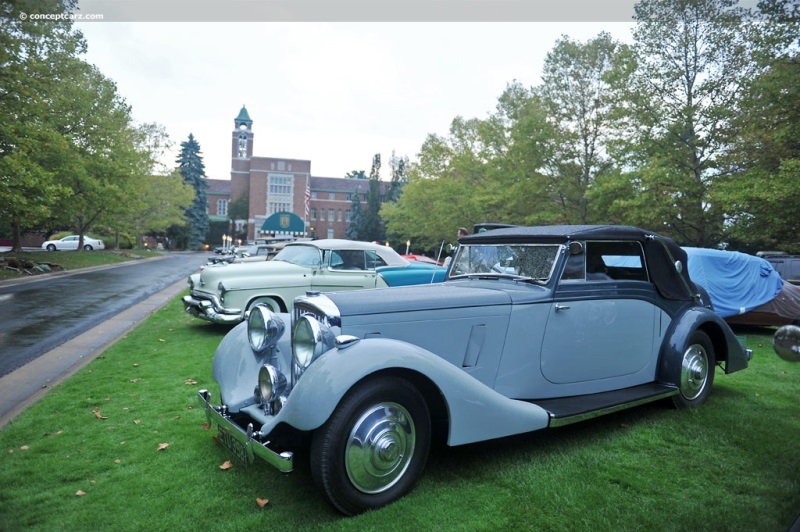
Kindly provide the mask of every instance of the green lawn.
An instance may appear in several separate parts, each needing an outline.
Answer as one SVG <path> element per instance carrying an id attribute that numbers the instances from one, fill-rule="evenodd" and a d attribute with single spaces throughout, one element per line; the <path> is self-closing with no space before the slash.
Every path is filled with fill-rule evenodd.
<path id="1" fill-rule="evenodd" d="M 344 518 L 329 507 L 312 483 L 304 449 L 296 454 L 297 471 L 284 476 L 265 464 L 219 469 L 231 456 L 214 441 L 196 401 L 197 390 L 206 387 L 219 397 L 211 376 L 212 354 L 226 330 L 187 316 L 176 299 L 0 431 L 0 530 L 186 530 L 191 529 L 268 530 L 324 529 L 369 530 L 687 530 L 786 531 L 800 509 L 800 365 L 782 361 L 771 350 L 771 329 L 740 330 L 756 353 L 750 369 L 728 376 L 719 373 L 709 403 L 693 411 L 676 411 L 663 404 L 654 404 L 568 427 L 455 448 L 435 447 L 420 483 L 411 494 L 391 506 L 353 518 Z M 256 499 L 270 500 L 262 509 Z"/>
<path id="2" fill-rule="evenodd" d="M 138 251 L 127 250 L 123 251 L 105 250 L 103 251 L 90 251 L 22 252 L 18 253 L 6 252 L 0 253 L 0 281 L 19 278 L 28 278 L 32 275 L 12 269 L 10 268 L 28 269 L 35 264 L 48 264 L 54 271 L 69 270 L 112 264 L 156 256 L 158 252 Z"/>

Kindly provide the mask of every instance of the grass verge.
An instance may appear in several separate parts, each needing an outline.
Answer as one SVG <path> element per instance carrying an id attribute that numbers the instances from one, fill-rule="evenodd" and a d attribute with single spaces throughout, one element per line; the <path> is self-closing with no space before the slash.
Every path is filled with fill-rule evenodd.
<path id="1" fill-rule="evenodd" d="M 218 389 L 211 379 L 211 359 L 226 328 L 206 324 L 184 313 L 177 298 L 0 431 L 0 530 L 184 530 L 189 528 L 384 530 L 389 522 L 392 530 L 480 530 L 513 529 L 558 530 L 719 530 L 786 531 L 800 509 L 800 415 L 800 366 L 784 362 L 771 352 L 771 329 L 748 330 L 744 334 L 756 353 L 749 369 L 726 377 L 719 373 L 709 403 L 693 411 L 677 411 L 656 403 L 568 427 L 460 447 L 434 449 L 420 483 L 410 495 L 384 509 L 345 519 L 328 506 L 311 481 L 305 450 L 296 454 L 297 471 L 285 476 L 264 464 L 219 469 L 231 456 L 212 440 L 213 433 L 203 427 L 206 418 L 196 403 L 197 389 L 207 387 L 218 397 Z M 263 509 L 256 499 L 270 500 Z"/>
<path id="2" fill-rule="evenodd" d="M 48 264 L 52 271 L 69 271 L 84 268 L 114 264 L 155 256 L 157 252 L 139 252 L 127 250 L 123 251 L 106 250 L 102 251 L 79 252 L 73 251 L 44 252 L 22 252 L 18 253 L 6 252 L 0 253 L 0 281 L 20 278 L 47 272 L 33 272 L 29 269 L 36 264 Z M 20 269 L 25 271 L 15 271 Z"/>

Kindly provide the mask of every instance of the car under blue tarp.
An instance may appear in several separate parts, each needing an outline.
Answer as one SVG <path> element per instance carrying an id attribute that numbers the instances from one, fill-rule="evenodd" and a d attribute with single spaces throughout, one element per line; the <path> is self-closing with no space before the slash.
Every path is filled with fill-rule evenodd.
<path id="1" fill-rule="evenodd" d="M 692 280 L 706 289 L 713 303 L 715 311 L 723 318 L 744 314 L 773 300 L 783 290 L 784 282 L 768 261 L 758 257 L 738 252 L 688 247 L 683 247 L 688 256 L 688 271 Z"/>

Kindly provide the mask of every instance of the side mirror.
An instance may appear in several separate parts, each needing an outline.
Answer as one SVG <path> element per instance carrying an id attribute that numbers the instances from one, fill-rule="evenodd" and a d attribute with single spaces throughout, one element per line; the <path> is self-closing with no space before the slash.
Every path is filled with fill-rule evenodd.
<path id="1" fill-rule="evenodd" d="M 786 325 L 779 328 L 776 332 L 773 338 L 773 347 L 777 355 L 784 360 L 791 362 L 800 362 L 800 327 L 793 325 Z"/>
<path id="2" fill-rule="evenodd" d="M 681 261 L 680 260 L 676 260 L 674 265 L 676 270 L 678 273 L 682 273 L 683 269 L 683 265 Z"/>

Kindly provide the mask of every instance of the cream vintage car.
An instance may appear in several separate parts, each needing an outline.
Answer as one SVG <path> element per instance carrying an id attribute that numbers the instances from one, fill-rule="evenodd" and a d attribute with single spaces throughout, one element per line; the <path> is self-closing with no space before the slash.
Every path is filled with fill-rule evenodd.
<path id="1" fill-rule="evenodd" d="M 207 266 L 200 272 L 189 277 L 190 295 L 183 297 L 185 310 L 196 317 L 216 323 L 231 324 L 241 322 L 249 309 L 260 303 L 265 305 L 273 312 L 289 312 L 294 298 L 310 291 L 326 292 L 441 282 L 445 276 L 446 269 L 440 266 L 406 261 L 391 248 L 380 244 L 336 239 L 289 243 L 271 261 L 232 263 L 221 263 Z"/>

